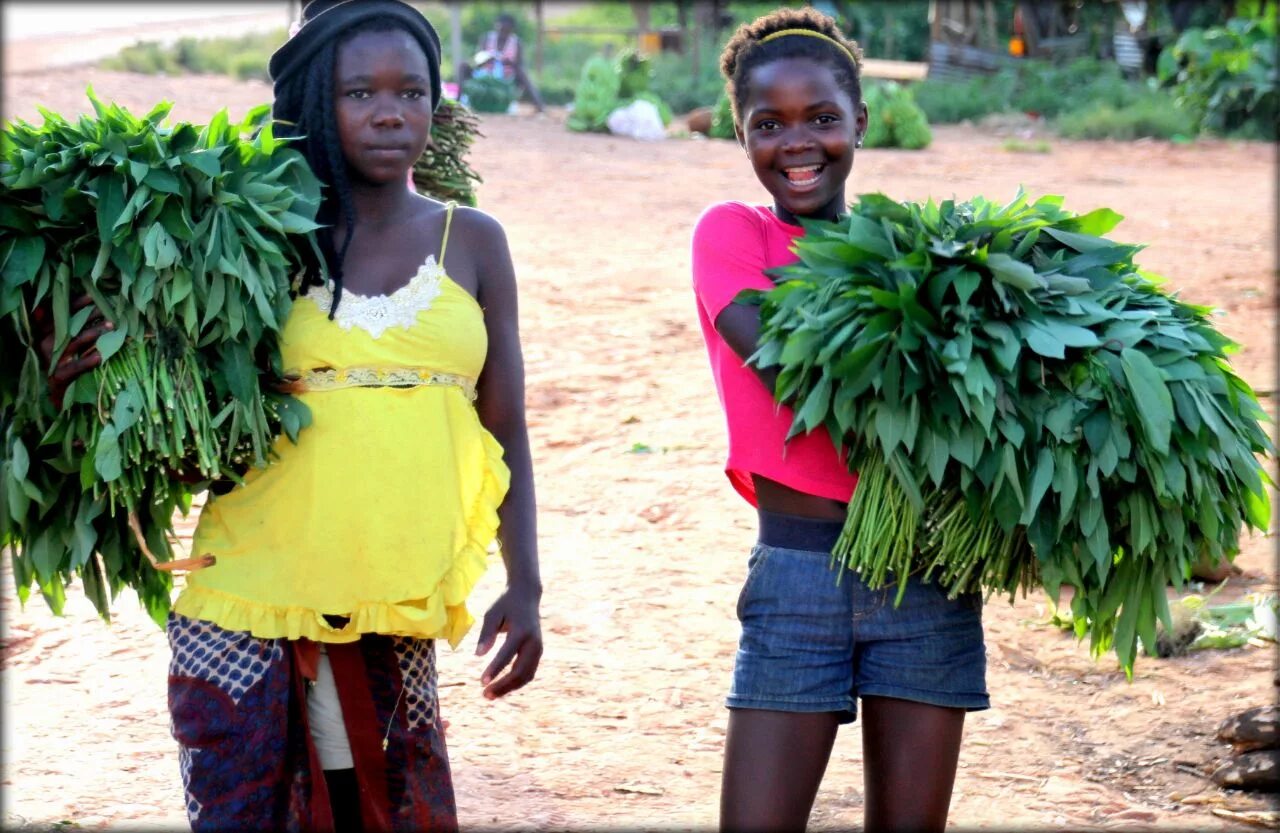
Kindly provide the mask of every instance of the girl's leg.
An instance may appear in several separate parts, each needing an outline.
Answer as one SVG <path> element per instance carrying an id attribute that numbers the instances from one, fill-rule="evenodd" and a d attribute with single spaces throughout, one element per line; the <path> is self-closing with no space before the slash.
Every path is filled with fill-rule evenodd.
<path id="1" fill-rule="evenodd" d="M 838 714 L 833 712 L 802 713 L 736 708 L 730 711 L 721 794 L 720 829 L 726 833 L 746 831 L 798 831 L 804 829 L 827 764 L 839 724 Z"/>
<path id="2" fill-rule="evenodd" d="M 872 833 L 895 831 L 922 833 L 944 830 L 956 772 L 965 715 L 965 709 L 943 707 L 893 698 L 868 696 L 862 699 L 863 745 L 865 795 L 865 828 Z"/>
<path id="3" fill-rule="evenodd" d="M 328 790 L 334 822 L 334 829 L 340 833 L 360 833 L 363 828 L 361 817 L 358 787 L 354 768 L 346 769 L 327 769 L 323 771 Z"/>

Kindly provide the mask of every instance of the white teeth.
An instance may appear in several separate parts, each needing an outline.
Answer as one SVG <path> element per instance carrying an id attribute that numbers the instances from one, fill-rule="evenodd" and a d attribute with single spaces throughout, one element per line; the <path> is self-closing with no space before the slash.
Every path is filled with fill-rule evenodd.
<path id="1" fill-rule="evenodd" d="M 816 164 L 807 166 L 785 168 L 784 170 L 789 173 L 804 172 L 810 172 L 817 171 L 821 166 Z"/>

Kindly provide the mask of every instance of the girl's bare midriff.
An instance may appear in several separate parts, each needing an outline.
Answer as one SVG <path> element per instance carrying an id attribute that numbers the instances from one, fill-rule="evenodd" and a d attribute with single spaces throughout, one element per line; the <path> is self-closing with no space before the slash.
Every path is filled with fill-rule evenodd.
<path id="1" fill-rule="evenodd" d="M 770 512 L 816 519 L 844 521 L 848 506 L 840 501 L 804 493 L 757 474 L 753 474 L 752 478 L 759 508 Z"/>

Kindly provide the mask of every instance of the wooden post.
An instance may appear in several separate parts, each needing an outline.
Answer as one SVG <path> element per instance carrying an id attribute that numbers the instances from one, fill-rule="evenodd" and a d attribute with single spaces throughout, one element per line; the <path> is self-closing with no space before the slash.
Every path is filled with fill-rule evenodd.
<path id="1" fill-rule="evenodd" d="M 462 84 L 462 66 L 464 59 L 462 36 L 461 7 L 459 0 L 449 0 L 451 38 L 450 45 L 454 71 L 455 83 Z"/>
<path id="2" fill-rule="evenodd" d="M 535 0 L 536 37 L 535 48 L 535 74 L 540 84 L 543 68 L 545 28 L 545 13 L 543 0 Z"/>

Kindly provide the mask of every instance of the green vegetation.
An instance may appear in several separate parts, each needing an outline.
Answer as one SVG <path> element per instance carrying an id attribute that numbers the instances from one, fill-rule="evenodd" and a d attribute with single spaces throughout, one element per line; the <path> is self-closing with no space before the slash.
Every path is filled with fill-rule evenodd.
<path id="1" fill-rule="evenodd" d="M 1195 136 L 1199 132 L 1194 115 L 1179 105 L 1174 95 L 1150 82 L 1124 79 L 1115 63 L 1086 58 L 1060 65 L 1039 61 L 1025 61 L 999 73 L 962 81 L 924 81 L 912 87 L 917 102 L 933 123 L 975 122 L 990 114 L 1024 112 L 1043 116 L 1055 132 L 1067 138 L 1130 140 L 1140 138 L 1176 139 Z"/>
<path id="2" fill-rule="evenodd" d="M 732 104 L 726 92 L 722 90 L 713 110 L 709 136 L 712 138 L 736 140 Z"/>
<path id="3" fill-rule="evenodd" d="M 1158 67 L 1160 79 L 1172 88 L 1180 106 L 1190 112 L 1203 130 L 1215 133 L 1270 140 L 1277 138 L 1277 118 L 1280 114 L 1275 17 L 1270 20 L 1231 19 L 1225 26 L 1185 31 L 1175 44 L 1161 54 Z"/>
<path id="4" fill-rule="evenodd" d="M 166 48 L 155 42 L 144 42 L 128 47 L 116 56 L 103 60 L 102 65 L 106 68 L 139 73 L 175 75 L 187 73 L 228 75 L 242 80 L 255 79 L 268 81 L 267 65 L 271 54 L 287 37 L 287 31 L 283 28 L 269 32 L 234 37 L 205 39 L 185 38 Z"/>
<path id="5" fill-rule="evenodd" d="M 1062 114 L 1054 123 L 1055 131 L 1065 138 L 1128 140 L 1151 138 L 1170 140 L 1184 139 L 1195 136 L 1198 132 L 1194 117 L 1176 105 L 1169 95 L 1157 91 L 1150 91 L 1121 107 L 1106 103 L 1090 108 L 1083 108 Z"/>

